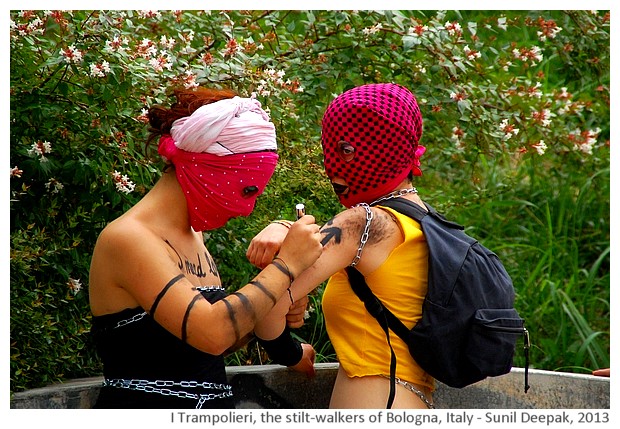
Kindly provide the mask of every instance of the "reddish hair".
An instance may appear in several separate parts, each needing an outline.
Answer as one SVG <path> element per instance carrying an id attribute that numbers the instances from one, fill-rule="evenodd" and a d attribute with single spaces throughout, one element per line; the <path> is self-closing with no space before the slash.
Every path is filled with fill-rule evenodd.
<path id="1" fill-rule="evenodd" d="M 232 98 L 237 95 L 234 91 L 226 89 L 211 89 L 198 87 L 194 89 L 180 89 L 174 90 L 174 95 L 177 101 L 168 108 L 157 105 L 152 106 L 149 110 L 148 115 L 151 136 L 149 137 L 149 141 L 163 134 L 169 134 L 174 121 L 183 117 L 189 116 L 201 106 L 222 100 Z"/>

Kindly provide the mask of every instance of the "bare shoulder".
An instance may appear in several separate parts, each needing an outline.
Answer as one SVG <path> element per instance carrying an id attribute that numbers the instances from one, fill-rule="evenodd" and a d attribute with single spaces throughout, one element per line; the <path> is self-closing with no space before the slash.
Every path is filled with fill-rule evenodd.
<path id="1" fill-rule="evenodd" d="M 168 252 L 164 241 L 148 226 L 130 217 L 121 217 L 108 224 L 101 232 L 96 243 L 90 268 L 97 267 L 106 270 L 113 266 L 118 274 L 131 271 L 135 268 L 138 260 L 142 266 L 149 263 L 160 263 L 162 257 L 168 257 Z"/>
<path id="2" fill-rule="evenodd" d="M 148 307 L 157 291 L 152 289 L 164 284 L 178 273 L 178 269 L 170 257 L 164 242 L 148 227 L 130 217 L 122 217 L 107 225 L 100 234 L 94 249 L 89 273 L 91 310 L 96 314 L 114 313 L 124 308 L 131 308 L 137 306 Z"/>
<path id="3" fill-rule="evenodd" d="M 145 242 L 155 239 L 151 230 L 146 227 L 141 223 L 130 217 L 120 217 L 107 225 L 102 231 L 97 239 L 96 248 L 102 250 L 110 250 L 119 256 L 122 252 L 131 251 L 144 246 Z"/>

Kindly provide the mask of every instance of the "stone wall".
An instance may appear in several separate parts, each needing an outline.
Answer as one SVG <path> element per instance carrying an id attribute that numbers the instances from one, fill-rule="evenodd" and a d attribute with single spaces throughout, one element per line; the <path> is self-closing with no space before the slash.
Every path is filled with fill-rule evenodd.
<path id="1" fill-rule="evenodd" d="M 510 374 L 487 379 L 462 389 L 455 389 L 438 383 L 434 398 L 436 407 L 442 409 L 605 409 L 610 407 L 610 378 L 535 370 L 530 370 L 529 377 L 530 390 L 524 394 L 524 369 L 514 368 Z M 228 367 L 226 372 L 235 392 L 237 408 L 254 408 L 323 409 L 328 408 L 331 391 L 337 372 L 338 364 L 316 364 L 317 376 L 311 381 L 303 375 L 283 367 L 275 365 Z M 102 381 L 101 377 L 70 381 L 14 394 L 11 398 L 11 409 L 90 408 L 96 399 Z"/>

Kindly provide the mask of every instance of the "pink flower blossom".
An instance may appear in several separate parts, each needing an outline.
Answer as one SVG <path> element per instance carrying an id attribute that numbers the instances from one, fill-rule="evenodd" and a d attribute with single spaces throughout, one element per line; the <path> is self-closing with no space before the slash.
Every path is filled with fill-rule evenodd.
<path id="1" fill-rule="evenodd" d="M 554 20 L 544 20 L 541 16 L 536 23 L 540 27 L 540 31 L 537 32 L 537 35 L 540 41 L 546 41 L 548 37 L 550 39 L 554 39 L 561 30 L 562 32 L 562 28 L 558 26 Z"/>
<path id="2" fill-rule="evenodd" d="M 144 108 L 141 111 L 140 115 L 135 119 L 139 121 L 140 122 L 145 123 L 149 123 L 148 113 L 148 109 Z"/>
<path id="3" fill-rule="evenodd" d="M 19 16 L 22 20 L 30 22 L 17 23 L 11 20 L 10 24 L 11 34 L 12 38 L 17 38 L 17 36 L 21 36 L 21 37 L 33 35 L 44 35 L 44 23 L 39 17 L 34 14 L 34 11 L 23 11 L 19 13 Z M 33 19 L 30 21 L 28 20 Z"/>
<path id="4" fill-rule="evenodd" d="M 549 109 L 543 109 L 539 111 L 534 111 L 532 114 L 532 119 L 537 122 L 541 124 L 544 127 L 548 127 L 551 123 L 550 119 L 553 115 Z"/>
<path id="5" fill-rule="evenodd" d="M 230 38 L 226 44 L 226 48 L 224 52 L 224 56 L 229 57 L 233 57 L 236 53 L 240 52 L 241 48 L 237 41 L 233 38 Z"/>
<path id="6" fill-rule="evenodd" d="M 160 44 L 165 48 L 163 49 L 172 50 L 176 44 L 176 42 L 172 37 L 168 37 L 164 35 L 162 35 L 160 39 Z"/>
<path id="7" fill-rule="evenodd" d="M 456 101 L 460 101 L 465 99 L 466 98 L 466 94 L 461 92 L 451 92 L 450 94 L 450 98 Z"/>
<path id="8" fill-rule="evenodd" d="M 362 34 L 366 36 L 369 36 L 378 32 L 383 28 L 381 23 L 378 23 L 373 26 L 362 29 Z"/>
<path id="9" fill-rule="evenodd" d="M 161 14 L 159 11 L 155 10 L 142 10 L 137 12 L 139 17 L 144 18 L 157 18 L 161 16 Z"/>
<path id="10" fill-rule="evenodd" d="M 465 135 L 465 133 L 460 127 L 456 126 L 452 129 L 451 141 L 452 140 L 455 144 L 456 148 L 459 150 L 463 150 L 464 148 L 462 141 Z"/>
<path id="11" fill-rule="evenodd" d="M 157 54 L 157 49 L 154 42 L 146 38 L 144 38 L 136 48 L 136 55 L 143 58 L 148 59 L 152 57 Z"/>
<path id="12" fill-rule="evenodd" d="M 512 53 L 514 58 L 519 59 L 524 62 L 530 61 L 531 64 L 534 65 L 542 61 L 543 55 L 541 50 L 538 46 L 534 46 L 530 48 L 513 49 Z"/>

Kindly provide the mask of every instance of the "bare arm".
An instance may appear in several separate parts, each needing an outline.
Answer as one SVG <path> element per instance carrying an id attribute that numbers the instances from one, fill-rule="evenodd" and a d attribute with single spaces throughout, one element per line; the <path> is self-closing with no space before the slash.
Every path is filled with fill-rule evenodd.
<path id="1" fill-rule="evenodd" d="M 270 264 L 248 284 L 229 296 L 213 304 L 209 303 L 182 273 L 174 260 L 170 257 L 163 241 L 146 236 L 141 232 L 136 232 L 131 228 L 123 228 L 117 231 L 113 228 L 102 233 L 93 256 L 93 270 L 113 270 L 112 282 L 130 296 L 169 332 L 196 348 L 212 354 L 221 354 L 253 329 L 256 322 L 264 317 L 273 307 L 281 296 L 285 295 L 290 283 L 288 274 L 274 263 Z M 292 227 L 280 250 L 280 257 L 293 275 L 298 274 L 315 261 L 322 251 L 319 232 L 312 216 L 305 216 Z M 95 289 L 101 286 L 94 282 Z"/>
<path id="2" fill-rule="evenodd" d="M 323 245 L 323 252 L 317 261 L 296 278 L 291 287 L 293 299 L 298 299 L 313 290 L 332 275 L 350 265 L 357 253 L 362 232 L 366 223 L 366 212 L 362 207 L 345 210 L 321 227 L 321 241 Z M 363 272 L 369 272 L 379 266 L 395 246 L 403 240 L 398 228 L 387 213 L 379 209 L 372 209 L 375 217 L 371 225 L 371 233 L 364 254 L 369 256 L 361 259 L 357 267 Z M 284 330 L 284 316 L 290 304 L 289 297 L 283 297 L 269 314 L 256 325 L 255 333 L 259 338 L 270 339 L 274 338 Z M 252 249 L 255 254 L 263 254 L 255 248 L 260 245 L 253 240 L 248 252 Z M 274 236 L 281 234 L 277 232 L 266 240 L 271 243 Z M 376 246 L 377 242 L 382 242 L 385 246 Z M 269 228 L 284 228 L 277 225 Z"/>

